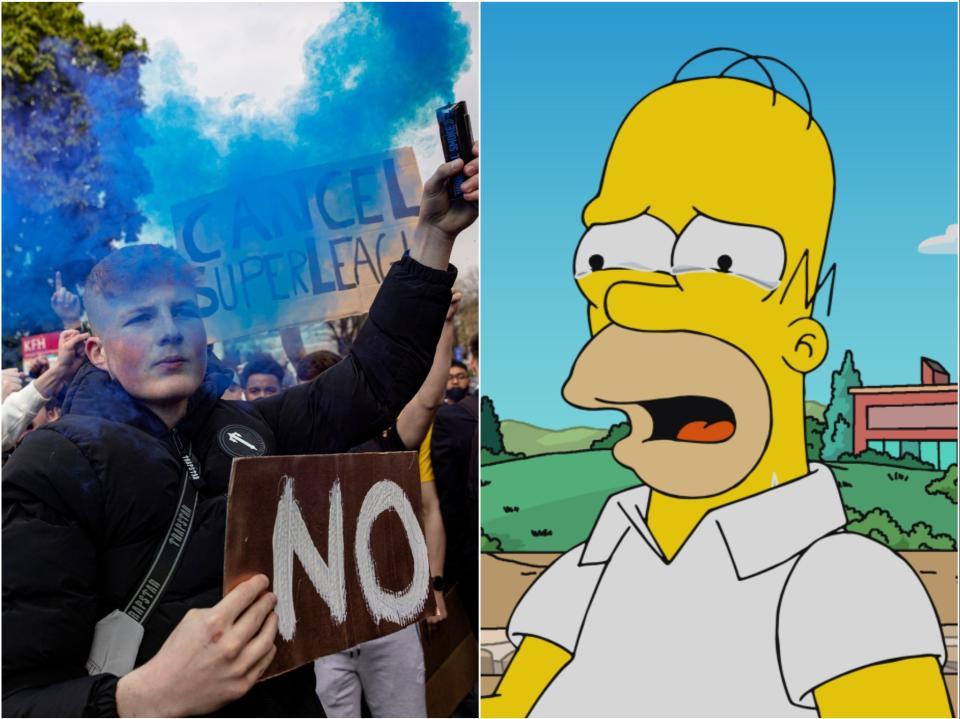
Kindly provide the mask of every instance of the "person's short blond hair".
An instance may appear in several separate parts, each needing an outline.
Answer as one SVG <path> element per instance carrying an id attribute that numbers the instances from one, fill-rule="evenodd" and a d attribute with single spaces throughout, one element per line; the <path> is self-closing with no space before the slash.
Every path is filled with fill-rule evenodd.
<path id="1" fill-rule="evenodd" d="M 84 302 L 90 323 L 95 331 L 102 316 L 102 308 L 111 301 L 122 297 L 138 289 L 161 285 L 181 285 L 196 289 L 196 269 L 174 250 L 157 244 L 141 244 L 120 248 L 110 253 L 96 264 L 89 273 L 84 284 Z"/>

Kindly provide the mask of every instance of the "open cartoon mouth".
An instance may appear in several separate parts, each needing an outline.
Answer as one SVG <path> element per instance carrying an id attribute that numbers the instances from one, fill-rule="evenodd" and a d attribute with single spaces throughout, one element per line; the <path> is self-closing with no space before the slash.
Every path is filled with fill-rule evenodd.
<path id="1" fill-rule="evenodd" d="M 736 422 L 733 410 L 724 402 L 714 398 L 702 396 L 682 396 L 676 397 L 636 402 L 649 413 L 653 421 L 653 429 L 648 441 L 662 439 L 687 442 L 714 443 L 724 442 L 733 436 L 736 428 Z"/>
<path id="2" fill-rule="evenodd" d="M 736 420 L 733 410 L 724 401 L 704 396 L 681 396 L 676 397 L 630 402 L 644 408 L 652 418 L 653 429 L 646 441 L 657 440 L 666 440 L 702 443 L 721 443 L 731 438 L 736 431 Z M 623 402 L 611 402 L 611 404 L 626 404 Z"/>

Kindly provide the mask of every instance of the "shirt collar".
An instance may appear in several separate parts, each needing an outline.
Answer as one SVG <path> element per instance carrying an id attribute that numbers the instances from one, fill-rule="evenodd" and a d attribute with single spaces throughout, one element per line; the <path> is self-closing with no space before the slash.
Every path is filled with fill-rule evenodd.
<path id="1" fill-rule="evenodd" d="M 803 550 L 817 539 L 845 526 L 846 515 L 835 480 L 829 468 L 820 464 L 811 464 L 811 474 L 708 512 L 694 533 L 716 526 L 729 553 L 738 577 L 744 579 L 762 572 L 785 561 Z M 610 496 L 583 550 L 580 564 L 604 563 L 609 560 L 615 548 L 626 532 L 633 528 L 659 553 L 645 520 L 650 494 L 649 486 L 641 486 Z"/>
<path id="2" fill-rule="evenodd" d="M 602 564 L 609 560 L 614 550 L 631 526 L 642 535 L 655 551 L 659 553 L 646 525 L 645 518 L 651 490 L 648 486 L 643 485 L 611 495 L 607 500 L 586 543 L 579 564 Z"/>

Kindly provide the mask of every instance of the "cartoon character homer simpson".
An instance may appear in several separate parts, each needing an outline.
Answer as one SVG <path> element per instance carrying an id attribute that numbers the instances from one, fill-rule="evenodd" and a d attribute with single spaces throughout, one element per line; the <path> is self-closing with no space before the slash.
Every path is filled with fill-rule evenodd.
<path id="1" fill-rule="evenodd" d="M 946 654 L 937 616 L 921 582 L 907 563 L 880 543 L 842 530 L 847 520 L 836 483 L 827 466 L 807 463 L 804 430 L 804 375 L 817 367 L 828 352 L 826 331 L 811 315 L 832 212 L 835 176 L 828 141 L 808 110 L 774 90 L 768 67 L 789 68 L 776 59 L 735 53 L 762 68 L 772 86 L 726 76 L 676 81 L 652 92 L 633 108 L 619 128 L 609 154 L 598 195 L 584 209 L 585 232 L 575 253 L 574 276 L 587 304 L 592 339 L 582 348 L 562 392 L 577 407 L 622 410 L 629 418 L 632 432 L 613 448 L 616 461 L 634 470 L 644 485 L 610 496 L 586 542 L 563 554 L 527 591 L 510 620 L 508 634 L 518 650 L 494 697 L 483 701 L 482 716 L 951 716 L 940 666 Z"/>

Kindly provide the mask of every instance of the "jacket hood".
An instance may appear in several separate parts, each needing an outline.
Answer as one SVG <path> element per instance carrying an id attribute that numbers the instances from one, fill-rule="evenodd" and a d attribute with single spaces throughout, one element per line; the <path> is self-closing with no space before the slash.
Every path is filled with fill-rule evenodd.
<path id="1" fill-rule="evenodd" d="M 62 408 L 63 415 L 87 415 L 132 426 L 159 438 L 167 435 L 169 430 L 156 414 L 141 402 L 133 397 L 106 372 L 85 361 L 68 387 Z M 210 411 L 231 383 L 232 372 L 223 366 L 215 355 L 208 348 L 206 373 L 197 391 L 189 398 L 186 415 L 176 424 L 176 429 L 186 436 L 192 436 L 205 420 Z"/>

